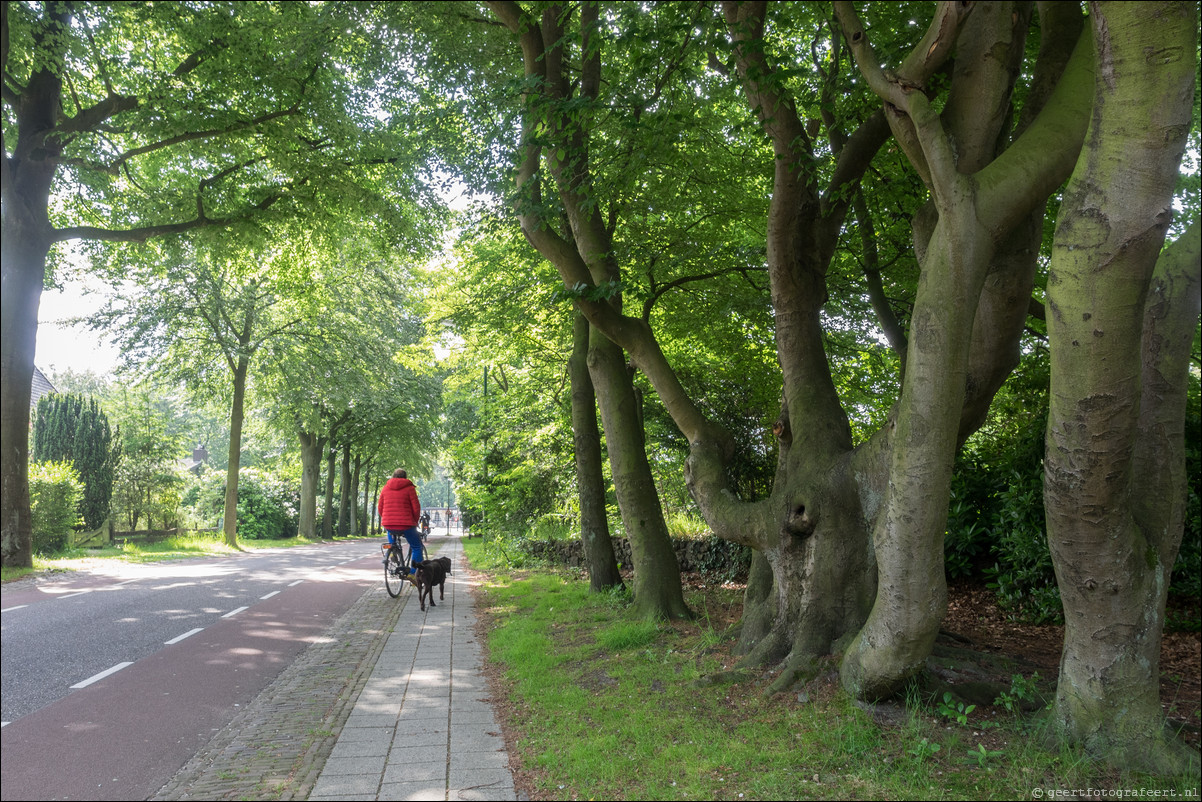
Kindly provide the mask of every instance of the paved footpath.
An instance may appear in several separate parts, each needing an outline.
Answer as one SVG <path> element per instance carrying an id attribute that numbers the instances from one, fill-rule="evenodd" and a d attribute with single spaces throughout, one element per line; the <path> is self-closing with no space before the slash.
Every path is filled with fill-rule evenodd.
<path id="1" fill-rule="evenodd" d="M 434 555 L 451 557 L 454 566 L 445 586 L 445 600 L 422 613 L 413 588 L 407 586 L 398 600 L 387 597 L 381 580 L 336 624 L 327 643 L 315 645 L 212 740 L 154 799 L 462 800 L 517 800 L 502 735 L 488 698 L 475 631 L 475 612 L 458 537 L 434 537 L 430 545 Z"/>

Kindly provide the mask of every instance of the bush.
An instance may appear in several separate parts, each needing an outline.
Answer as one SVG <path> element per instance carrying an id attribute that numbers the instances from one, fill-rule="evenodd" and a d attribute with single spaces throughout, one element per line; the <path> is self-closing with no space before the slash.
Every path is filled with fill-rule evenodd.
<path id="1" fill-rule="evenodd" d="M 947 529 L 945 535 L 945 568 L 948 578 L 955 579 L 973 576 L 984 569 L 983 561 L 988 556 L 992 539 L 988 522 L 988 512 L 993 488 L 987 472 L 972 460 L 958 460 L 956 472 L 953 476 L 950 489 Z"/>
<path id="2" fill-rule="evenodd" d="M 1186 422 L 1186 456 L 1187 498 L 1183 537 L 1172 574 L 1170 592 L 1180 596 L 1196 599 L 1202 595 L 1202 505 L 1199 498 L 1198 488 L 1202 478 L 1202 412 L 1200 408 L 1197 384 L 1191 387 Z"/>
<path id="3" fill-rule="evenodd" d="M 994 590 L 1003 608 L 1021 611 L 1024 618 L 1034 623 L 1059 622 L 1062 618 L 1062 609 L 1046 532 L 1042 487 L 1043 481 L 1042 472 L 1020 472 L 1016 470 L 1012 474 L 1007 488 L 999 494 L 1000 505 L 993 519 L 994 550 L 999 562 L 985 572 L 993 579 L 987 585 Z"/>
<path id="4" fill-rule="evenodd" d="M 238 521 L 238 537 L 246 539 L 277 539 L 297 536 L 299 523 L 299 491 L 291 482 L 286 482 L 271 474 L 254 468 L 242 468 L 239 472 L 237 513 Z M 197 517 L 214 527 L 224 513 L 225 473 L 211 472 L 202 477 L 196 490 L 188 493 L 186 498 L 194 503 Z"/>
<path id="5" fill-rule="evenodd" d="M 82 522 L 79 511 L 79 505 L 84 496 L 84 485 L 69 461 L 34 463 L 30 465 L 29 480 L 32 520 L 33 551 L 42 554 L 51 554 L 63 551 L 69 546 L 72 529 Z"/>

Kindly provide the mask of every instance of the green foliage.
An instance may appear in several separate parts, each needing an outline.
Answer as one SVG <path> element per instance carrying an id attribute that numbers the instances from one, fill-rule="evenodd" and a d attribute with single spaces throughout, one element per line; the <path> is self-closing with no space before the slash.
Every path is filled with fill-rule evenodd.
<path id="1" fill-rule="evenodd" d="M 121 439 L 121 458 L 115 475 L 112 505 L 115 525 L 126 530 L 172 528 L 178 523 L 180 498 L 184 483 L 180 462 L 186 451 L 184 446 L 186 425 L 177 399 L 161 387 L 146 384 L 135 387 L 120 387 L 105 401 L 109 413 L 118 423 Z"/>
<path id="2" fill-rule="evenodd" d="M 1021 611 L 1026 619 L 1038 624 L 1062 620 L 1062 610 L 1046 534 L 1042 488 L 1042 472 L 1024 474 L 1014 470 L 1005 489 L 998 495 L 998 507 L 993 520 L 994 550 L 999 562 L 985 572 L 992 580 L 987 584 L 997 595 L 1002 607 Z"/>
<path id="3" fill-rule="evenodd" d="M 63 461 L 51 462 L 36 462 L 30 465 L 29 473 L 34 551 L 41 554 L 52 554 L 62 551 L 69 546 L 72 529 L 81 522 L 78 508 L 84 496 L 84 485 L 70 462 Z"/>
<path id="4" fill-rule="evenodd" d="M 951 692 L 945 692 L 941 701 L 937 702 L 936 707 L 936 711 L 944 717 L 963 726 L 967 724 L 968 718 L 976 706 L 972 704 L 966 705 L 962 702 L 955 701 Z"/>
<path id="5" fill-rule="evenodd" d="M 120 454 L 118 445 L 114 444 L 108 418 L 94 398 L 84 399 L 81 395 L 69 394 L 44 395 L 38 402 L 33 429 L 30 459 L 34 462 L 65 461 L 72 464 L 84 485 L 84 495 L 81 505 L 83 524 L 88 529 L 98 528 L 109 515 L 115 470 Z"/>
<path id="6" fill-rule="evenodd" d="M 979 768 L 986 768 L 989 762 L 1004 755 L 1004 751 L 994 750 L 987 750 L 983 743 L 978 743 L 976 750 L 971 749 L 967 750 L 967 762 L 974 764 Z"/>
<path id="7" fill-rule="evenodd" d="M 489 616 L 488 649 L 504 680 L 509 714 L 506 724 L 525 746 L 521 761 L 539 795 L 555 798 L 656 799 L 1010 799 L 1030 795 L 1030 787 L 1136 787 L 1144 778 L 1094 763 L 1074 749 L 1047 749 L 1040 733 L 1018 729 L 1004 716 L 996 737 L 985 741 L 984 755 L 963 729 L 940 716 L 912 715 L 901 725 L 878 724 L 829 681 L 815 680 L 799 694 L 764 694 L 772 672 L 726 672 L 728 640 L 702 624 L 657 628 L 637 618 L 626 597 L 616 593 L 589 593 L 588 582 L 567 572 L 524 569 L 520 573 L 499 571 L 483 583 L 477 609 Z M 703 593 L 691 591 L 686 601 L 697 611 L 739 606 L 739 590 L 712 586 Z M 480 569 L 486 544 L 474 538 L 463 545 L 472 568 Z M 1195 777 L 1180 777 L 1167 782 L 1180 793 L 1197 785 Z M 977 769 L 983 759 L 988 779 Z"/>
<path id="8" fill-rule="evenodd" d="M 1027 355 L 996 398 L 985 426 L 971 438 L 958 458 L 952 484 L 945 544 L 946 572 L 950 578 L 985 577 L 1002 607 L 1038 624 L 1060 620 L 1061 608 L 1044 522 L 1042 457 L 1047 416 L 1048 361 L 1046 351 L 1038 349 Z"/>
<path id="9" fill-rule="evenodd" d="M 1046 414 L 1046 359 L 1042 351 L 1029 354 L 998 397 L 985 427 L 972 439 L 958 459 L 952 487 L 945 544 L 946 571 L 949 578 L 987 577 L 989 586 L 996 592 L 1000 605 L 1034 623 L 1062 621 L 1062 609 L 1047 540 L 1044 513 L 1042 460 Z M 1171 595 L 1192 599 L 1202 596 L 1202 528 L 1198 489 L 1202 482 L 1202 414 L 1197 376 L 1191 376 L 1186 417 L 1186 454 L 1187 494 L 1183 537 L 1172 574 Z"/>
<path id="10" fill-rule="evenodd" d="M 985 473 L 982 467 L 962 458 L 957 464 L 957 471 L 953 476 L 950 493 L 947 529 L 945 540 L 945 567 L 948 577 L 954 579 L 969 577 L 977 574 L 982 568 L 981 559 L 989 553 L 992 537 L 984 514 L 991 489 L 979 481 Z"/>
<path id="11" fill-rule="evenodd" d="M 675 538 L 698 539 L 704 538 L 711 535 L 710 528 L 700 516 L 693 512 L 681 511 L 674 511 L 665 515 L 665 521 L 670 537 Z"/>
<path id="12" fill-rule="evenodd" d="M 913 745 L 908 751 L 918 762 L 922 762 L 932 757 L 940 751 L 941 747 L 939 743 L 931 741 L 925 737 Z"/>
<path id="13" fill-rule="evenodd" d="M 239 539 L 255 540 L 290 538 L 297 536 L 299 513 L 299 490 L 295 483 L 283 480 L 265 471 L 254 468 L 240 468 L 238 481 L 237 528 Z M 214 528 L 224 511 L 226 483 L 224 473 L 208 472 L 189 495 L 194 497 L 194 504 L 198 517 Z"/>
<path id="14" fill-rule="evenodd" d="M 994 704 L 1000 707 L 1004 707 L 1008 712 L 1017 715 L 1023 706 L 1037 704 L 1040 700 L 1038 687 L 1039 675 L 1036 671 L 1029 679 L 1020 674 L 1013 674 L 1010 690 L 1003 692 L 995 699 Z"/>
<path id="15" fill-rule="evenodd" d="M 1199 489 L 1202 485 L 1202 408 L 1197 372 L 1191 374 L 1187 406 L 1185 447 L 1186 451 L 1187 498 L 1182 543 L 1173 568 L 1170 591 L 1175 594 L 1197 600 L 1202 596 L 1202 503 L 1199 496 Z"/>

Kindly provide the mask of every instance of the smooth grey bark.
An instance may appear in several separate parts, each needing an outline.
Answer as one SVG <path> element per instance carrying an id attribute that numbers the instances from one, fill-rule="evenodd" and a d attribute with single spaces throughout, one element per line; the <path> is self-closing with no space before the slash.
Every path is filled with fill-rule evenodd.
<path id="1" fill-rule="evenodd" d="M 224 534 L 227 544 L 233 547 L 237 547 L 237 508 L 242 426 L 243 427 L 246 384 L 249 365 L 249 355 L 244 351 L 237 355 L 232 365 L 233 396 L 230 418 L 231 425 L 229 451 L 224 506 Z M 253 320 L 252 312 L 248 311 L 246 317 L 245 340 L 249 340 L 249 333 Z"/>
<path id="2" fill-rule="evenodd" d="M 322 521 L 322 539 L 329 540 L 334 537 L 334 500 L 335 470 L 338 447 L 332 442 L 332 434 L 326 449 L 326 479 L 324 499 L 325 503 Z"/>
<path id="3" fill-rule="evenodd" d="M 1089 51 L 1080 44 L 1056 91 L 1058 95 L 1014 142 L 1003 148 L 1004 119 L 997 102 L 1009 97 L 1024 48 L 1026 4 L 940 5 L 925 40 L 895 74 L 882 69 L 851 3 L 839 2 L 835 8 L 862 74 L 882 100 L 894 135 L 929 188 L 937 219 L 920 257 L 922 267 L 912 316 L 904 381 L 892 431 L 884 506 L 872 532 L 879 576 L 873 612 L 844 655 L 840 673 L 843 686 L 856 697 L 875 699 L 891 696 L 924 667 L 947 606 L 942 544 L 955 450 L 973 425 L 973 402 L 985 406 L 1008 371 L 1009 339 L 1017 341 L 1016 325 L 1027 306 L 1026 298 L 1012 293 L 987 294 L 987 277 L 1007 262 L 998 260 L 998 248 L 1037 209 L 1069 170 L 1080 144 L 1087 104 L 1081 100 L 1085 71 Z M 906 73 L 955 46 L 957 57 L 950 96 L 941 114 Z M 994 325 L 976 326 L 982 299 L 1004 299 L 1000 309 L 984 308 L 991 320 L 1009 319 L 1005 338 L 993 338 Z"/>
<path id="4" fill-rule="evenodd" d="M 351 519 L 352 494 L 350 444 L 345 442 L 342 448 L 340 468 L 340 481 L 339 508 L 337 534 L 341 537 L 349 536 L 352 531 L 350 527 Z"/>
<path id="5" fill-rule="evenodd" d="M 1057 225 L 1047 299 L 1052 371 L 1044 492 L 1049 542 L 1065 614 L 1065 639 L 1053 716 L 1059 734 L 1118 765 L 1159 774 L 1197 773 L 1199 756 L 1165 732 L 1159 693 L 1159 656 L 1170 573 L 1182 538 L 1185 496 L 1184 427 L 1190 350 L 1199 315 L 1200 253 L 1197 222 L 1170 250 L 1160 251 L 1172 214 L 1172 197 L 1191 122 L 1198 42 L 1197 3 L 1090 4 L 1096 47 L 1093 113 L 1084 151 L 1066 191 Z"/>
<path id="6" fill-rule="evenodd" d="M 591 190 L 586 125 L 578 118 L 554 114 L 552 125 L 563 146 L 543 151 L 535 133 L 543 124 L 534 108 L 537 99 L 557 104 L 571 100 L 575 92 L 565 60 L 566 6 L 548 6 L 538 21 L 515 2 L 489 2 L 494 14 L 519 39 L 525 72 L 531 88 L 526 93 L 522 155 L 516 181 L 519 190 L 530 197 L 517 201 L 517 212 L 523 233 L 536 250 L 556 267 L 567 286 L 602 284 L 617 280 L 621 274 L 612 256 L 612 240 L 598 207 L 586 197 Z M 590 337 L 588 365 L 602 418 L 615 489 L 634 564 L 634 604 L 643 616 L 658 618 L 692 617 L 683 597 L 680 574 L 646 456 L 640 413 L 622 349 L 600 333 Z M 600 84 L 600 57 L 594 37 L 599 20 L 596 5 L 587 3 L 580 8 L 583 43 L 578 97 L 595 100 Z M 571 237 L 558 235 L 558 221 L 549 226 L 539 202 L 543 189 L 540 174 L 545 159 L 571 229 Z M 620 295 L 601 304 L 620 311 Z"/>
<path id="7" fill-rule="evenodd" d="M 573 351 L 568 363 L 571 391 L 571 410 L 581 536 L 590 577 L 590 590 L 594 592 L 623 585 L 615 557 L 606 510 L 600 434 L 597 424 L 596 399 L 588 369 L 587 358 L 591 325 L 582 315 L 576 315 L 573 329 Z"/>
<path id="8" fill-rule="evenodd" d="M 6 150 L 0 163 L 0 191 L 3 197 L 2 240 L 0 244 L 0 388 L 0 548 L 3 566 L 32 567 L 32 526 L 28 480 L 30 405 L 40 298 L 43 290 L 48 254 L 53 243 L 47 205 L 64 143 L 46 134 L 56 127 L 62 92 L 62 78 L 49 66 L 61 56 L 65 42 L 55 35 L 55 27 L 69 25 L 72 17 L 66 4 L 51 4 L 45 26 L 33 32 L 37 45 L 50 48 L 45 66 L 30 75 L 19 103 L 14 104 L 16 135 L 12 158 L 8 157 L 9 138 L 6 132 Z M 8 75 L 8 4 L 3 5 L 3 65 Z"/>
<path id="9" fill-rule="evenodd" d="M 300 444 L 300 451 L 302 467 L 298 532 L 300 536 L 309 539 L 316 539 L 317 534 L 316 515 L 316 504 L 320 479 L 321 455 L 325 445 L 325 437 L 306 431 L 298 422 L 297 433 Z"/>

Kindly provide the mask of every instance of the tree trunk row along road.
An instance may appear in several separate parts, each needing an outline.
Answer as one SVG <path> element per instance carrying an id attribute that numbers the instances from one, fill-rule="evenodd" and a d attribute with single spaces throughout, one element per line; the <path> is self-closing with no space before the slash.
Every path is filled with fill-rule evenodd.
<path id="1" fill-rule="evenodd" d="M 332 623 L 373 584 L 380 581 L 378 548 L 372 540 L 270 551 L 211 560 L 188 560 L 144 566 L 121 566 L 124 576 L 87 575 L 3 590 L 2 676 L 3 680 L 2 799 L 146 799 L 154 793 L 229 720 L 310 645 L 323 637 Z"/>

